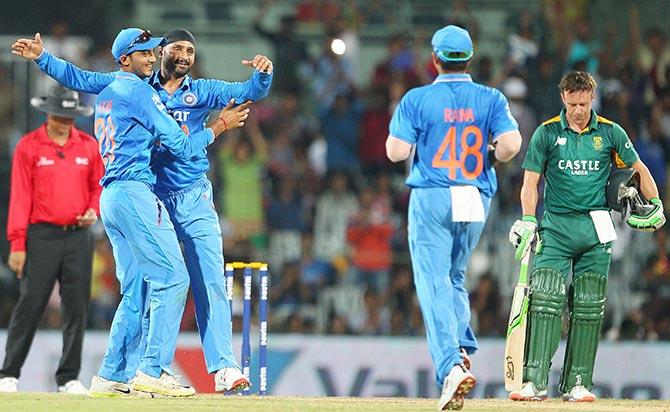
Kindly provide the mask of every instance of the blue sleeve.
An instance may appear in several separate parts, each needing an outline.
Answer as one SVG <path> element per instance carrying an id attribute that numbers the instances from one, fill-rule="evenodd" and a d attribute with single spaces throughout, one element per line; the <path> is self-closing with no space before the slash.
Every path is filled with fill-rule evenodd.
<path id="1" fill-rule="evenodd" d="M 518 124 L 512 115 L 506 97 L 499 91 L 495 89 L 495 93 L 492 107 L 491 116 L 490 131 L 494 141 L 502 134 L 512 131 L 518 131 Z"/>
<path id="2" fill-rule="evenodd" d="M 185 134 L 173 118 L 169 115 L 158 94 L 147 84 L 143 83 L 144 87 L 138 88 L 136 95 L 137 99 L 132 103 L 136 105 L 136 110 L 131 111 L 140 114 L 135 118 L 144 127 L 169 151 L 176 157 L 183 160 L 187 160 L 202 152 L 214 139 L 213 131 L 208 128 L 188 136 Z"/>
<path id="3" fill-rule="evenodd" d="M 114 81 L 114 73 L 99 73 L 91 71 L 86 71 L 67 61 L 54 56 L 45 50 L 35 61 L 35 62 L 42 71 L 62 85 L 70 89 L 80 92 L 95 94 L 99 93 L 108 85 Z"/>
<path id="4" fill-rule="evenodd" d="M 416 144 L 419 134 L 419 130 L 417 126 L 415 126 L 415 121 L 418 117 L 413 106 L 411 90 L 401 100 L 396 108 L 391 120 L 389 127 L 389 135 L 402 140 L 412 145 Z"/>
<path id="5" fill-rule="evenodd" d="M 273 74 L 262 73 L 255 69 L 250 79 L 244 82 L 229 82 L 211 79 L 203 80 L 205 87 L 205 93 L 207 93 L 208 106 L 213 109 L 219 109 L 225 107 L 231 99 L 235 99 L 236 104 L 240 104 L 248 100 L 255 101 L 262 99 L 268 95 L 273 78 Z"/>

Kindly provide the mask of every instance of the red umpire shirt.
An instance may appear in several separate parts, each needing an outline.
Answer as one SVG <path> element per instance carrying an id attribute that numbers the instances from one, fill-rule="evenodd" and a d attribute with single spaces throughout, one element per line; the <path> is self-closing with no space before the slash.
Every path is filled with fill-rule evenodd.
<path id="1" fill-rule="evenodd" d="M 12 164 L 11 187 L 7 233 L 12 252 L 25 251 L 28 224 L 47 223 L 65 227 L 77 224 L 77 216 L 83 215 L 89 207 L 94 209 L 99 217 L 99 199 L 102 189 L 99 182 L 104 173 L 104 168 L 98 149 L 97 141 L 91 136 L 73 127 L 65 146 L 59 146 L 47 136 L 46 123 L 39 128 L 23 136 L 17 144 Z"/>

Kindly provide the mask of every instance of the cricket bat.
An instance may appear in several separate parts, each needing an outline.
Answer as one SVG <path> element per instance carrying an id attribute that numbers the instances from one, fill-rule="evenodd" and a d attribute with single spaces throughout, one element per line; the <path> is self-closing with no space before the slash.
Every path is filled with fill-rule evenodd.
<path id="1" fill-rule="evenodd" d="M 526 335 L 527 317 L 529 298 L 528 278 L 527 274 L 531 251 L 530 251 L 522 258 L 518 282 L 514 290 L 508 325 L 506 337 L 504 367 L 504 375 L 505 389 L 508 391 L 518 390 L 522 388 L 524 355 Z"/>

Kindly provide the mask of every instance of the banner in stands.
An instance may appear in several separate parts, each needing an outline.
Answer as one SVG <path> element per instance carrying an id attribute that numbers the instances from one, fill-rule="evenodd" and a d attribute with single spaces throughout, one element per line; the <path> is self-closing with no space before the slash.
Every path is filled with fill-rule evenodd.
<path id="1" fill-rule="evenodd" d="M 343 337 L 296 335 L 269 335 L 268 368 L 269 394 L 309 396 L 370 396 L 437 397 L 438 391 L 424 338 L 378 337 Z M 594 392 L 601 397 L 641 399 L 670 399 L 670 380 L 666 377 L 670 366 L 670 343 L 649 343 L 637 342 L 615 343 L 603 342 L 600 346 L 596 363 Z M 36 336 L 18 384 L 21 391 L 54 391 L 56 387 L 54 377 L 62 348 L 61 333 L 56 331 L 40 331 Z M 479 351 L 472 357 L 473 372 L 477 378 L 477 385 L 473 394 L 477 398 L 506 397 L 502 376 L 504 341 L 496 339 L 482 339 Z M 180 337 L 173 368 L 200 392 L 213 392 L 213 379 L 206 372 L 198 335 L 193 333 L 183 333 Z M 89 332 L 85 338 L 80 378 L 86 386 L 99 367 L 106 347 L 107 333 Z M 550 395 L 557 396 L 557 387 L 564 347 L 563 343 L 554 359 L 550 385 Z M 258 387 L 257 347 L 252 349 L 252 389 Z M 0 331 L 0 347 L 4 348 L 7 331 Z M 234 345 L 239 357 L 240 338 L 236 335 Z M 0 359 L 4 358 L 3 350 Z"/>

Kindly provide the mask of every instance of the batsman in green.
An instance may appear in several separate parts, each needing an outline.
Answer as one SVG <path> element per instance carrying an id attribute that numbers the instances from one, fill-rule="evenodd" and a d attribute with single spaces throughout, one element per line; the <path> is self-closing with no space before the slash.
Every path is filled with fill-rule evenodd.
<path id="1" fill-rule="evenodd" d="M 658 230 L 665 222 L 664 212 L 655 182 L 648 169 L 640 159 L 624 129 L 616 123 L 597 115 L 592 106 L 597 84 L 592 76 L 585 72 L 570 72 L 561 79 L 559 87 L 564 108 L 559 115 L 542 123 L 532 136 L 523 165 L 525 172 L 520 196 L 523 216 L 513 224 L 508 237 L 516 249 L 515 258 L 520 259 L 532 250 L 536 253 L 530 278 L 530 297 L 522 389 L 510 392 L 510 399 L 524 401 L 546 399 L 551 360 L 560 342 L 563 310 L 566 303 L 569 320 L 568 338 L 559 386 L 564 401 L 592 402 L 596 398 L 592 392 L 594 364 L 604 315 L 607 278 L 611 260 L 612 242 L 617 239 L 606 195 L 611 168 L 632 168 L 631 173 L 639 174 L 639 191 L 650 202 L 642 207 L 632 209 L 628 224 L 636 229 L 647 231 Z M 538 186 L 542 175 L 545 179 L 543 215 L 539 226 L 535 215 L 538 202 Z M 565 283 L 571 273 L 572 278 L 569 286 Z"/>

